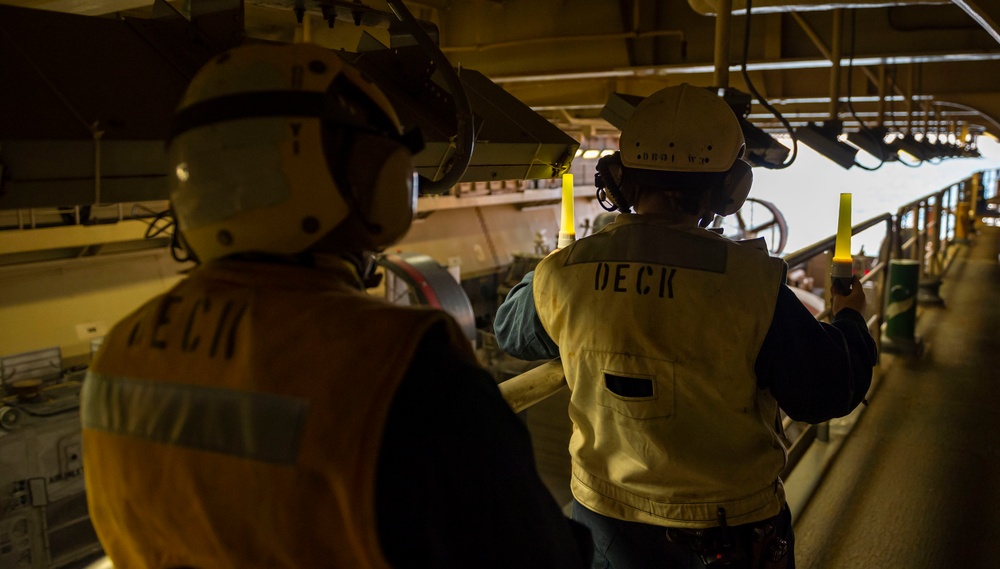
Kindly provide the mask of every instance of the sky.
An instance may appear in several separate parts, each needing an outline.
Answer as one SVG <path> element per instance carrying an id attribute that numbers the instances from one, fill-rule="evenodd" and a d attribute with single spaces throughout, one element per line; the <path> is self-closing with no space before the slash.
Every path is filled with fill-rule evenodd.
<path id="1" fill-rule="evenodd" d="M 852 193 L 852 226 L 887 212 L 895 213 L 898 207 L 943 189 L 979 171 L 1000 169 L 1000 144 L 981 136 L 977 142 L 982 158 L 947 159 L 937 164 L 923 163 L 918 167 L 908 167 L 899 163 L 888 163 L 873 172 L 856 167 L 846 170 L 804 145 L 799 143 L 797 159 L 790 167 L 781 170 L 753 169 L 754 182 L 749 196 L 771 202 L 783 213 L 789 228 L 787 244 L 783 254 L 788 254 L 834 235 L 837 229 L 841 192 Z M 857 253 L 862 245 L 869 254 L 875 254 L 885 231 L 879 228 L 855 236 L 852 242 L 852 252 Z M 865 153 L 859 153 L 857 161 L 874 167 L 878 161 Z M 762 234 L 770 242 L 768 234 Z"/>

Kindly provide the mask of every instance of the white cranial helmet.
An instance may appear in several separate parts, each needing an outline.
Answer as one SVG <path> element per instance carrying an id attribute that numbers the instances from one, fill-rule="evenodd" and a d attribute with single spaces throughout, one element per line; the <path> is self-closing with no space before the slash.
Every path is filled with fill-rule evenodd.
<path id="1" fill-rule="evenodd" d="M 711 189 L 711 210 L 720 215 L 729 215 L 739 210 L 747 197 L 752 183 L 751 166 L 742 159 L 746 146 L 738 119 L 727 103 L 714 93 L 704 88 L 682 84 L 659 90 L 642 100 L 636 107 L 621 132 L 619 155 L 602 159 L 607 164 L 597 166 L 607 197 L 619 210 L 628 211 L 631 200 L 618 189 L 624 173 L 620 167 L 631 169 L 634 178 L 654 179 L 657 172 L 726 173 L 722 184 Z"/>
<path id="2" fill-rule="evenodd" d="M 346 249 L 375 250 L 397 241 L 408 229 L 414 214 L 417 191 L 411 161 L 412 148 L 402 136 L 399 120 L 385 95 L 356 69 L 331 50 L 308 44 L 244 45 L 215 57 L 196 74 L 178 108 L 170 141 L 170 198 L 179 227 L 188 245 L 202 262 L 237 253 L 252 252 L 286 255 L 304 252 L 340 226 L 336 235 Z"/>

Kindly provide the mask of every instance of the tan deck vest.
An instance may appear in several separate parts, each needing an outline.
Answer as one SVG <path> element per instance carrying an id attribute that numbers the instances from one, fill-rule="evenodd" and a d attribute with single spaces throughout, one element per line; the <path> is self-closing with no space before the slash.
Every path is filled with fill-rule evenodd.
<path id="1" fill-rule="evenodd" d="M 785 462 L 785 450 L 776 431 L 777 405 L 768 392 L 757 389 L 753 364 L 771 322 L 785 264 L 769 256 L 759 242 L 737 243 L 702 229 L 674 227 L 652 217 L 625 214 L 603 230 L 547 257 L 538 265 L 532 289 L 541 324 L 558 344 L 571 395 L 569 412 L 574 425 L 570 446 L 573 463 L 572 491 L 576 499 L 594 511 L 618 519 L 675 527 L 706 527 L 718 525 L 717 508 L 725 508 L 728 523 L 733 525 L 765 519 L 778 513 L 785 499 L 778 475 Z"/>
<path id="2" fill-rule="evenodd" d="M 431 326 L 443 323 L 458 352 L 475 361 L 468 343 L 448 317 L 437 311 L 396 307 L 359 292 L 346 268 L 333 272 L 291 267 L 274 267 L 220 262 L 198 269 L 172 291 L 153 300 L 118 324 L 108 335 L 83 387 L 82 402 L 85 471 L 90 513 L 101 541 L 117 568 L 127 569 L 190 567 L 203 569 L 336 567 L 356 569 L 386 568 L 377 539 L 374 480 L 384 423 L 395 392 L 421 338 Z"/>

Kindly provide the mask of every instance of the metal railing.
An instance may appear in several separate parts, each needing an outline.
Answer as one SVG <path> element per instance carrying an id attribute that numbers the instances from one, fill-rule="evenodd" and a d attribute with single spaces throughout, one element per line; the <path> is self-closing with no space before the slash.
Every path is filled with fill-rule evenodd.
<path id="1" fill-rule="evenodd" d="M 885 213 L 852 227 L 852 236 L 883 226 L 884 234 L 878 257 L 864 259 L 859 276 L 868 297 L 866 320 L 870 331 L 881 349 L 883 325 L 885 321 L 886 289 L 890 262 L 895 259 L 910 259 L 920 262 L 921 287 L 926 285 L 934 291 L 954 258 L 955 246 L 965 241 L 974 231 L 973 221 L 981 210 L 976 201 L 996 199 L 1000 175 L 1000 170 L 978 172 L 968 178 L 899 207 L 895 214 Z M 567 387 L 561 364 L 558 358 L 501 383 L 499 387 L 505 399 L 515 412 L 522 411 Z M 784 416 L 784 426 L 789 437 L 788 461 L 781 477 L 787 478 L 814 441 L 829 441 L 829 424 L 816 425 L 797 423 Z M 784 257 L 790 269 L 812 266 L 825 267 L 824 274 L 829 279 L 830 259 L 836 240 L 835 234 Z M 824 294 L 825 309 L 816 315 L 817 319 L 829 319 L 831 310 L 829 294 Z M 829 290 L 828 279 L 822 289 Z M 976 212 L 971 216 L 963 212 Z"/>
<path id="2" fill-rule="evenodd" d="M 878 256 L 870 264 L 864 261 L 859 278 L 868 298 L 865 316 L 868 328 L 881 350 L 881 329 L 884 322 L 885 294 L 885 283 L 892 252 L 893 232 L 895 228 L 894 218 L 891 214 L 885 213 L 854 226 L 852 230 L 852 236 L 883 225 L 885 232 Z M 826 442 L 830 440 L 829 423 L 811 424 L 797 423 L 782 413 L 783 427 L 790 443 L 786 465 L 781 474 L 782 478 L 787 478 L 815 440 Z M 820 258 L 820 266 L 826 268 L 830 266 L 836 242 L 836 234 L 784 257 L 790 269 L 809 264 Z M 831 297 L 827 292 L 824 296 L 825 309 L 815 316 L 819 320 L 829 320 L 832 311 Z M 829 269 L 822 272 L 827 280 L 822 288 L 826 291 L 830 290 Z"/>
<path id="3" fill-rule="evenodd" d="M 83 206 L 25 208 L 9 210 L 0 210 L 0 231 L 9 230 L 25 230 L 56 227 L 115 223 L 128 220 L 153 218 L 169 208 L 169 204 L 165 199 L 156 201 L 117 203 Z"/>

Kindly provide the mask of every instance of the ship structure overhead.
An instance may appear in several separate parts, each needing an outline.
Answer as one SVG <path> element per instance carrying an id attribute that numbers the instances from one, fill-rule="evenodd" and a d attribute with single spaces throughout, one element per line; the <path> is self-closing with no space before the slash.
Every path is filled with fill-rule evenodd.
<path id="1" fill-rule="evenodd" d="M 816 220 L 793 218 L 783 202 L 752 192 L 740 212 L 711 221 L 712 229 L 734 239 L 759 239 L 788 265 L 786 283 L 816 319 L 830 319 L 830 274 L 836 245 L 840 269 L 860 275 L 870 309 L 864 316 L 881 352 L 867 403 L 848 417 L 812 426 L 783 417 L 788 463 L 782 475 L 795 524 L 797 566 L 816 569 L 852 566 L 979 567 L 1000 556 L 1000 499 L 990 485 L 1000 467 L 990 410 L 1000 405 L 992 385 L 998 367 L 1000 170 L 994 150 L 1000 137 L 1000 3 L 992 0 L 293 0 L 0 0 L 0 504 L 0 568 L 82 569 L 104 555 L 88 517 L 81 456 L 78 402 L 84 375 L 110 328 L 154 296 L 171 289 L 197 266 L 178 235 L 167 188 L 172 117 L 190 80 L 205 63 L 240 45 L 308 42 L 338 52 L 384 92 L 416 153 L 413 158 L 418 187 L 413 222 L 404 238 L 375 258 L 371 293 L 396 304 L 427 305 L 448 312 L 530 432 L 541 477 L 560 506 L 570 504 L 568 391 L 559 361 L 520 361 L 500 350 L 492 328 L 498 308 L 526 274 L 553 250 L 601 231 L 616 219 L 598 190 L 597 164 L 620 149 L 620 131 L 647 96 L 680 83 L 705 89 L 723 99 L 737 116 L 756 184 L 803 172 L 818 184 L 825 170 L 810 171 L 804 153 L 862 181 L 836 192 L 853 192 L 855 204 L 902 181 L 946 165 L 968 167 L 947 184 L 916 188 L 906 202 L 845 222 L 841 232 L 800 248 L 788 237 Z M 810 182 L 798 189 L 820 204 L 823 198 Z M 870 190 L 863 180 L 885 175 L 889 182 Z M 857 245 L 875 232 L 875 247 Z"/>

